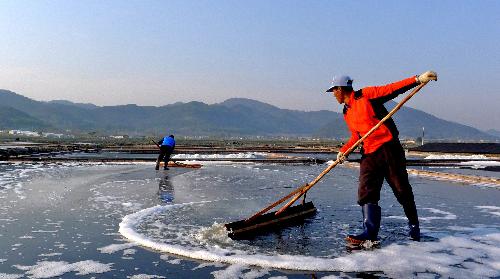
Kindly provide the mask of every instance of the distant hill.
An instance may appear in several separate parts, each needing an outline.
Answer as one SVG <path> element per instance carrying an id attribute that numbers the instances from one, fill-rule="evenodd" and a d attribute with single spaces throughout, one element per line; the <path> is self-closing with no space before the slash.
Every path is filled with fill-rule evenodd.
<path id="1" fill-rule="evenodd" d="M 188 136 L 264 136 L 273 137 L 278 136 L 340 138 L 345 138 L 349 136 L 342 114 L 327 110 L 307 112 L 295 110 L 282 109 L 262 102 L 241 98 L 229 99 L 221 103 L 210 105 L 200 102 L 177 103 L 159 107 L 130 105 L 110 106 L 97 106 L 90 104 L 80 104 L 62 100 L 47 102 L 36 101 L 6 90 L 0 90 L 0 104 L 16 111 L 4 114 L 9 126 L 24 126 L 28 123 L 34 123 L 30 127 L 60 130 L 70 130 L 75 133 L 98 132 L 106 134 L 121 134 L 138 135 L 171 133 Z M 406 107 L 403 107 L 395 116 L 401 136 L 414 138 L 421 136 L 423 126 L 425 129 L 425 138 L 430 139 L 496 140 L 497 138 L 468 126 L 440 119 L 422 111 Z M 388 108 L 394 106 L 393 102 L 387 104 Z M 336 104 L 332 101 L 332 106 Z"/>
<path id="2" fill-rule="evenodd" d="M 405 136 L 414 138 L 422 136 L 422 128 L 425 128 L 425 137 L 435 139 L 450 139 L 457 140 L 461 139 L 468 140 L 493 139 L 495 138 L 475 128 L 454 122 L 441 119 L 422 111 L 408 107 L 404 107 L 394 115 L 394 119 L 398 126 L 400 133 Z M 395 107 L 397 103 L 393 101 L 389 101 L 386 106 L 389 110 Z"/>
<path id="3" fill-rule="evenodd" d="M 13 108 L 12 107 L 0 106 L 0 130 L 10 130 L 14 129 L 23 130 L 45 130 L 51 128 L 48 124 L 23 112 Z"/>
<path id="4" fill-rule="evenodd" d="M 237 116 L 237 125 L 241 127 L 251 127 L 255 135 L 259 131 L 263 132 L 267 135 L 291 135 L 302 136 L 306 135 L 311 136 L 318 134 L 322 127 L 340 114 L 329 111 L 324 111 L 306 112 L 294 110 L 281 109 L 277 107 L 268 104 L 253 100 L 240 98 L 232 98 L 217 105 L 229 108 L 233 115 Z"/>
<path id="5" fill-rule="evenodd" d="M 74 103 L 70 101 L 64 100 L 51 100 L 53 101 L 49 101 L 46 103 L 53 104 L 59 104 L 72 106 L 76 106 L 81 108 L 92 109 L 97 108 L 99 107 L 95 105 L 90 103 Z"/>
<path id="6" fill-rule="evenodd" d="M 496 137 L 499 137 L 500 139 L 500 131 L 492 129 L 488 130 L 487 129 L 486 133 Z"/>
<path id="7" fill-rule="evenodd" d="M 64 130 L 68 129 L 72 130 L 81 131 L 92 130 L 97 119 L 93 117 L 92 113 L 87 109 L 72 105 L 66 105 L 36 101 L 10 91 L 4 90 L 0 90 L 0 104 L 11 107 L 17 110 L 21 111 L 42 122 L 50 125 L 55 129 Z"/>

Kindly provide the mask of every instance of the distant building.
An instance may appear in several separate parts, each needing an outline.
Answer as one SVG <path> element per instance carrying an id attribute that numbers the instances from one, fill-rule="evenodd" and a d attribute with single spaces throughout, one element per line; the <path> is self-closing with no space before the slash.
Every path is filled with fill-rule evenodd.
<path id="1" fill-rule="evenodd" d="M 127 135 L 111 135 L 110 138 L 117 139 L 127 139 L 130 137 Z"/>
<path id="2" fill-rule="evenodd" d="M 24 136 L 39 137 L 41 136 L 41 134 L 37 132 L 32 131 L 18 130 L 9 130 L 9 132 L 8 133 L 12 135 L 20 135 Z"/>
<path id="3" fill-rule="evenodd" d="M 45 137 L 55 137 L 60 138 L 64 136 L 64 134 L 52 133 L 43 133 L 41 134 Z"/>

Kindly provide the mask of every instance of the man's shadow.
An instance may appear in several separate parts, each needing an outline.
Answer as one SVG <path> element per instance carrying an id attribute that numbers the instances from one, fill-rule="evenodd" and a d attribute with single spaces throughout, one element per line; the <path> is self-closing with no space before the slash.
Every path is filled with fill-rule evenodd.
<path id="1" fill-rule="evenodd" d="M 159 184 L 158 197 L 162 202 L 167 203 L 173 203 L 174 197 L 174 189 L 173 185 L 169 179 L 168 175 L 165 175 L 162 179 L 161 177 Z"/>

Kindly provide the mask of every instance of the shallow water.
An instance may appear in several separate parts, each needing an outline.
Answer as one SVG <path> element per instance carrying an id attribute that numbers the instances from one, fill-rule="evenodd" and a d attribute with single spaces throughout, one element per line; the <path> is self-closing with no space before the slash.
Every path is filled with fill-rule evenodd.
<path id="1" fill-rule="evenodd" d="M 344 245 L 344 236 L 360 228 L 361 214 L 356 202 L 357 169 L 337 167 L 309 192 L 307 198 L 315 203 L 318 213 L 304 224 L 244 241 L 233 241 L 226 236 L 221 224 L 246 218 L 319 174 L 327 166 L 235 164 L 211 163 L 198 170 L 172 168 L 168 171 L 153 171 L 153 164 L 28 164 L 0 164 L 0 278 L 49 278 L 53 276 L 88 278 L 140 276 L 151 279 L 153 275 L 169 278 L 264 278 L 282 276 L 289 278 L 309 278 L 312 272 L 318 277 L 355 278 L 361 272 L 380 277 L 448 277 L 463 278 L 500 276 L 500 191 L 496 189 L 411 177 L 424 235 L 423 242 L 414 243 L 407 240 L 405 215 L 388 187 L 384 187 L 380 204 L 382 208 L 381 248 L 360 252 L 349 252 Z"/>

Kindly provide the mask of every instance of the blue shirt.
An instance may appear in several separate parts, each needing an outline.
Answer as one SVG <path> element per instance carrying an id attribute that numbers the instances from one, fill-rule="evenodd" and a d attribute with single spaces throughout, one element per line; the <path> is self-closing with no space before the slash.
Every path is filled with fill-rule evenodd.
<path id="1" fill-rule="evenodd" d="M 166 146 L 175 147 L 175 142 L 174 138 L 170 137 L 166 137 L 162 140 L 164 141 L 160 144 L 163 146 Z"/>

